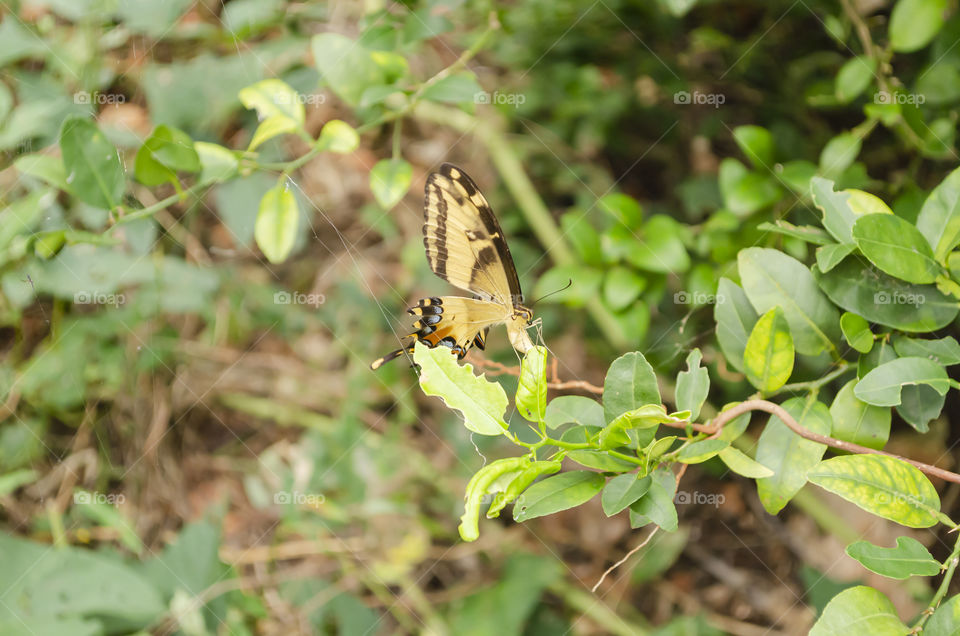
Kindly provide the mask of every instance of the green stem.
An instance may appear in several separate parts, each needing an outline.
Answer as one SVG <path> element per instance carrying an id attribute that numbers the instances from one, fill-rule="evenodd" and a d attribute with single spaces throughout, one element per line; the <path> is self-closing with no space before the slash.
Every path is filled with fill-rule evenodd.
<path id="1" fill-rule="evenodd" d="M 182 192 L 171 195 L 149 206 L 127 214 L 116 220 L 113 227 L 151 216 L 157 212 L 187 198 L 188 195 L 194 194 L 213 184 L 201 183 L 197 183 Z"/>
<path id="2" fill-rule="evenodd" d="M 816 391 L 820 388 L 849 371 L 856 368 L 854 364 L 844 363 L 833 371 L 816 380 L 787 384 L 775 391 L 765 394 L 767 398 L 769 397 L 788 392 Z"/>
<path id="3" fill-rule="evenodd" d="M 960 535 L 959 533 L 953 550 L 946 562 L 947 568 L 945 574 L 937 591 L 929 606 L 924 611 L 921 616 L 912 628 L 911 633 L 917 633 L 921 632 L 925 623 L 928 619 L 936 610 L 946 595 L 960 558 Z"/>

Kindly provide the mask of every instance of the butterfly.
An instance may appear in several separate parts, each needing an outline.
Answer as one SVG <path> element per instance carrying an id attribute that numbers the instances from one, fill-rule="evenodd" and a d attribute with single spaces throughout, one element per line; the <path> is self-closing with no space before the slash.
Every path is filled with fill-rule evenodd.
<path id="1" fill-rule="evenodd" d="M 454 286 L 474 294 L 475 298 L 451 296 L 425 298 L 406 311 L 419 318 L 414 324 L 415 331 L 407 336 L 413 341 L 373 362 L 370 368 L 375 369 L 405 353 L 411 354 L 417 341 L 431 347 L 442 346 L 451 348 L 462 360 L 471 346 L 485 349 L 485 338 L 491 326 L 504 322 L 512 346 L 523 354 L 534 346 L 526 331 L 533 319 L 533 312 L 524 305 L 517 272 L 500 226 L 491 208 L 475 183 L 466 173 L 452 164 L 444 163 L 437 172 L 431 173 L 426 181 L 423 234 L 427 261 L 434 273 Z"/>

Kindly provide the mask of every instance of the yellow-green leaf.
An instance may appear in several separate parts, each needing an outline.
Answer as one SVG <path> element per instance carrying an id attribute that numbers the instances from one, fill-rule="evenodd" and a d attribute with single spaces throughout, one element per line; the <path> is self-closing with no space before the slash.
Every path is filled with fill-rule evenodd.
<path id="1" fill-rule="evenodd" d="M 771 392 L 783 386 L 792 374 L 795 354 L 793 341 L 788 324 L 780 307 L 776 306 L 760 317 L 750 333 L 744 352 L 744 368 L 748 379 L 755 387 L 764 392 Z"/>

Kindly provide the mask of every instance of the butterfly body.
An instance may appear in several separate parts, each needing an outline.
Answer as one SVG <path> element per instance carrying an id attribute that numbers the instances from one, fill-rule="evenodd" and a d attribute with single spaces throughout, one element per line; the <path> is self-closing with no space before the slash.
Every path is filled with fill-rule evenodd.
<path id="1" fill-rule="evenodd" d="M 443 164 L 439 171 L 430 175 L 425 186 L 424 243 L 428 263 L 435 274 L 454 285 L 474 294 L 475 298 L 448 296 L 423 299 L 407 312 L 419 318 L 414 324 L 415 331 L 407 337 L 432 347 L 447 346 L 462 358 L 472 345 L 484 349 L 486 334 L 491 326 L 502 323 L 506 326 L 511 345 L 523 354 L 534 346 L 526 332 L 533 318 L 532 311 L 523 305 L 518 276 L 500 226 L 490 207 L 474 182 L 460 169 L 450 164 Z M 413 350 L 411 343 L 371 363 L 372 369 Z"/>

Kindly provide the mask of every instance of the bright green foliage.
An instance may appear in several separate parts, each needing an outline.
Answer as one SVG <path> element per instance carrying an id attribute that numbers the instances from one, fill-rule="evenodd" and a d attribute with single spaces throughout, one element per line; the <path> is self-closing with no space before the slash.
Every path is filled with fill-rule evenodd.
<path id="1" fill-rule="evenodd" d="M 415 347 L 414 360 L 420 367 L 420 385 L 425 394 L 441 397 L 447 406 L 458 411 L 464 419 L 464 424 L 469 430 L 482 435 L 500 435 L 508 428 L 503 419 L 508 402 L 507 395 L 498 383 L 492 382 L 474 374 L 470 364 L 459 365 L 454 354 L 442 347 L 430 348 L 418 342 Z"/>
<path id="2" fill-rule="evenodd" d="M 125 187 L 125 176 L 116 148 L 111 144 L 93 122 L 85 118 L 69 118 L 64 122 L 60 132 L 60 142 L 65 170 L 68 176 L 66 180 L 76 197 L 87 204 L 104 209 L 111 209 L 120 203 Z"/>
<path id="3" fill-rule="evenodd" d="M 919 528 L 932 526 L 937 523 L 940 506 L 939 496 L 930 481 L 916 468 L 900 459 L 881 455 L 854 455 L 836 457 L 823 461 L 811 469 L 806 475 L 810 481 L 874 514 L 909 527 Z"/>
<path id="4" fill-rule="evenodd" d="M 744 351 L 744 367 L 748 378 L 753 385 L 763 392 L 771 392 L 783 386 L 792 375 L 794 363 L 794 346 L 789 327 L 785 319 L 781 308 L 778 306 L 771 309 L 758 319 L 751 332 Z"/>
<path id="5" fill-rule="evenodd" d="M 915 575 L 932 576 L 938 574 L 941 569 L 941 564 L 933 558 L 928 550 L 918 541 L 910 537 L 902 536 L 897 538 L 896 547 L 892 548 L 887 548 L 876 546 L 866 541 L 859 541 L 847 546 L 846 553 L 872 571 L 887 577 L 901 580 Z"/>
<path id="6" fill-rule="evenodd" d="M 285 182 L 281 182 L 264 194 L 261 200 L 256 222 L 254 235 L 258 246 L 271 263 L 281 263 L 287 258 L 293 248 L 296 237 L 299 218 L 299 212 L 296 199 Z"/>
<path id="7" fill-rule="evenodd" d="M 412 167 L 407 161 L 400 159 L 380 160 L 370 171 L 370 187 L 379 205 L 386 210 L 393 208 L 403 197 L 408 190 L 412 179 Z"/>
<path id="8" fill-rule="evenodd" d="M 856 386 L 854 390 L 856 397 L 867 403 L 879 406 L 894 406 L 902 403 L 901 391 L 905 385 L 928 385 L 940 395 L 944 395 L 950 387 L 950 380 L 942 366 L 926 358 L 912 357 L 905 357 L 892 360 L 877 367 L 865 375 Z"/>
<path id="9" fill-rule="evenodd" d="M 546 413 L 547 389 L 546 369 L 547 365 L 547 351 L 545 347 L 538 346 L 529 350 L 524 357 L 521 364 L 521 370 L 516 397 L 516 405 L 519 412 L 525 419 L 535 422 L 544 422 Z"/>
<path id="10" fill-rule="evenodd" d="M 694 349 L 687 357 L 687 370 L 678 372 L 676 386 L 676 403 L 678 410 L 690 412 L 690 419 L 695 420 L 699 417 L 700 411 L 709 393 L 710 381 L 708 370 L 700 366 L 702 355 L 699 349 Z"/>
<path id="11" fill-rule="evenodd" d="M 849 345 L 861 353 L 869 353 L 873 346 L 874 336 L 870 330 L 869 325 L 862 317 L 850 312 L 845 312 L 841 315 L 840 324 L 843 334 Z"/>
<path id="12" fill-rule="evenodd" d="M 831 600 L 810 632 L 810 636 L 848 636 L 855 633 L 872 634 L 887 636 L 905 636 L 910 630 L 900 621 L 892 604 L 881 592 L 867 586 L 858 586 L 843 591 Z"/>

